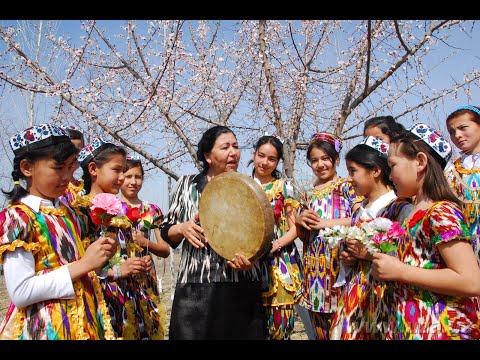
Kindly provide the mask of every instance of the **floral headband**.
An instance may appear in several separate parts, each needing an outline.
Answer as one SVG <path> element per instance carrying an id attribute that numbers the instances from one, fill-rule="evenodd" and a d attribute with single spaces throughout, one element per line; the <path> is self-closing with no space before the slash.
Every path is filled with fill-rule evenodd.
<path id="1" fill-rule="evenodd" d="M 336 152 L 339 154 L 342 148 L 342 140 L 337 136 L 331 133 L 325 132 L 317 132 L 311 136 L 310 143 L 310 144 L 314 142 L 315 141 L 324 141 L 329 143 L 333 146 L 334 146 Z"/>
<path id="2" fill-rule="evenodd" d="M 136 162 L 141 162 L 141 160 L 139 156 L 137 155 L 127 155 L 126 158 L 126 160 Z"/>
<path id="3" fill-rule="evenodd" d="M 269 134 L 267 131 L 266 133 L 265 131 L 264 136 L 270 136 L 274 137 L 279 140 L 283 145 L 284 141 L 284 140 L 275 133 L 273 134 Z"/>
<path id="4" fill-rule="evenodd" d="M 368 136 L 360 143 L 368 146 L 378 151 L 381 155 L 388 156 L 388 152 L 389 144 L 388 144 L 384 142 L 380 139 L 376 137 L 372 136 Z"/>
<path id="5" fill-rule="evenodd" d="M 30 127 L 10 138 L 10 145 L 15 155 L 18 156 L 30 151 L 38 149 L 52 145 L 70 141 L 70 138 L 67 132 L 61 127 L 51 124 L 42 124 Z"/>
<path id="6" fill-rule="evenodd" d="M 100 138 L 94 138 L 92 142 L 86 146 L 80 151 L 78 156 L 78 160 L 82 165 L 89 162 L 97 155 L 102 151 L 107 148 L 111 146 L 115 146 L 115 144 L 108 142 L 107 142 Z"/>
<path id="7" fill-rule="evenodd" d="M 480 116 L 480 111 L 479 109 L 475 107 L 470 105 L 465 105 L 467 106 L 462 106 L 456 109 L 455 111 L 464 110 L 469 110 L 474 112 Z"/>
<path id="8" fill-rule="evenodd" d="M 423 123 L 419 123 L 414 125 L 408 130 L 417 136 L 435 150 L 436 153 L 447 163 L 452 155 L 452 150 L 451 146 L 447 140 L 436 130 Z"/>

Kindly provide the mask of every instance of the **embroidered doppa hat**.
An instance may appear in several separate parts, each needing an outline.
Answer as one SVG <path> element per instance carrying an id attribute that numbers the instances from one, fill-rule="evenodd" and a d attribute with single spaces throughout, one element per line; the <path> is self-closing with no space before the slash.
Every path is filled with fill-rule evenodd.
<path id="1" fill-rule="evenodd" d="M 130 155 L 130 154 L 126 156 L 126 160 L 136 162 L 141 162 L 141 160 L 139 156 L 134 154 L 135 155 Z"/>
<path id="2" fill-rule="evenodd" d="M 108 142 L 107 142 L 100 138 L 94 138 L 91 143 L 84 147 L 80 152 L 78 156 L 78 160 L 81 164 L 82 165 L 89 162 L 98 154 L 105 149 L 112 146 L 115 146 L 115 144 Z"/>
<path id="3" fill-rule="evenodd" d="M 10 138 L 10 145 L 16 157 L 19 156 L 27 152 L 53 145 L 65 142 L 70 142 L 70 138 L 67 132 L 61 127 L 51 124 L 40 124 L 28 128 Z"/>
<path id="4" fill-rule="evenodd" d="M 388 152 L 389 144 L 386 143 L 380 139 L 376 137 L 372 136 L 365 137 L 364 140 L 359 144 L 363 144 L 368 146 L 376 150 L 383 156 L 388 156 Z"/>
<path id="5" fill-rule="evenodd" d="M 447 164 L 450 159 L 452 155 L 452 148 L 448 141 L 436 130 L 427 125 L 423 123 L 416 123 L 411 128 L 407 129 L 430 146 L 436 153 L 444 162 L 443 167 Z"/>
<path id="6" fill-rule="evenodd" d="M 334 146 L 336 152 L 339 154 L 342 148 L 342 140 L 337 136 L 331 133 L 325 132 L 317 132 L 311 136 L 310 144 L 315 141 L 324 141 L 329 143 L 333 146 Z"/>

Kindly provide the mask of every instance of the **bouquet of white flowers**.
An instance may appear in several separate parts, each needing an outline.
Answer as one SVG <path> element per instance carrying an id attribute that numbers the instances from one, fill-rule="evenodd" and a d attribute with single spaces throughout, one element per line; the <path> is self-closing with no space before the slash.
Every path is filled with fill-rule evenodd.
<path id="1" fill-rule="evenodd" d="M 345 239 L 354 239 L 360 241 L 367 249 L 372 254 L 379 251 L 383 253 L 388 253 L 397 249 L 395 243 L 395 239 L 401 236 L 405 233 L 404 229 L 400 228 L 399 223 L 395 222 L 383 217 L 379 217 L 371 221 L 362 223 L 360 227 L 356 226 L 336 226 L 319 230 L 319 234 L 327 243 L 331 249 L 342 244 Z M 341 286 L 345 283 L 345 278 L 352 269 L 340 262 L 340 271 L 336 283 L 332 286 L 336 287 Z"/>

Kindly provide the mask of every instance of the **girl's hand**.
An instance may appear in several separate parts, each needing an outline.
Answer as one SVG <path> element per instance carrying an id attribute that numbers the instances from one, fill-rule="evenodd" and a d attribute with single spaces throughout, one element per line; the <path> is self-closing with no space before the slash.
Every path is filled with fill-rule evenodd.
<path id="1" fill-rule="evenodd" d="M 270 254 L 272 254 L 280 250 L 281 249 L 280 240 L 281 239 L 275 239 L 277 240 L 273 241 L 272 245 L 272 249 L 270 250 Z"/>
<path id="2" fill-rule="evenodd" d="M 142 232 L 138 231 L 135 229 L 133 229 L 132 232 L 132 240 L 137 244 L 143 248 L 147 248 L 148 246 L 149 240 L 144 237 Z"/>
<path id="3" fill-rule="evenodd" d="M 147 255 L 141 258 L 144 260 L 146 269 L 146 272 L 150 272 L 152 268 L 152 260 L 150 255 Z"/>
<path id="4" fill-rule="evenodd" d="M 319 215 L 315 212 L 309 209 L 307 209 L 302 212 L 296 216 L 295 220 L 295 224 L 304 228 L 310 231 L 315 229 L 312 227 L 317 226 L 321 219 Z"/>
<path id="5" fill-rule="evenodd" d="M 253 264 L 243 255 L 239 254 L 235 254 L 235 259 L 234 257 L 231 261 L 227 261 L 227 264 L 232 268 L 236 270 L 248 270 L 252 268 Z"/>
<path id="6" fill-rule="evenodd" d="M 147 271 L 146 263 L 145 262 L 144 258 L 127 258 L 121 265 L 120 269 L 121 271 L 121 277 L 127 277 L 133 274 L 142 273 Z"/>
<path id="7" fill-rule="evenodd" d="M 188 221 L 183 223 L 179 224 L 181 233 L 185 239 L 189 242 L 196 248 L 202 248 L 205 246 L 204 243 L 207 243 L 207 239 L 204 236 L 204 231 L 202 227 L 201 228 L 198 222 L 200 220 L 197 212 L 194 217 Z"/>
<path id="8" fill-rule="evenodd" d="M 354 257 L 361 260 L 365 260 L 372 261 L 373 257 L 369 252 L 365 246 L 360 241 L 353 239 L 347 239 L 345 240 L 346 248 L 347 252 Z"/>
<path id="9" fill-rule="evenodd" d="M 375 280 L 390 281 L 401 281 L 401 277 L 404 266 L 406 266 L 405 264 L 395 257 L 385 254 L 377 252 L 373 254 L 372 268 L 372 274 Z"/>
<path id="10" fill-rule="evenodd" d="M 357 258 L 353 256 L 349 253 L 345 251 L 341 251 L 340 254 L 340 261 L 342 261 L 345 265 L 349 266 L 353 266 L 357 261 Z"/>
<path id="11" fill-rule="evenodd" d="M 87 248 L 81 260 L 86 264 L 89 271 L 101 269 L 104 264 L 116 253 L 117 248 L 115 239 L 108 237 L 100 237 L 99 239 L 91 243 Z"/>

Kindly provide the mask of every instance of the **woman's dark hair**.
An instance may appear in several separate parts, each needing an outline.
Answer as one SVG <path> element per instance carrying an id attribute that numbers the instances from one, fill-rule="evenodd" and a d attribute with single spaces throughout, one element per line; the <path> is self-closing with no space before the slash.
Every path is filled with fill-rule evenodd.
<path id="1" fill-rule="evenodd" d="M 78 150 L 71 141 L 66 141 L 64 142 L 58 143 L 48 146 L 26 152 L 19 156 L 15 156 L 13 162 L 13 170 L 11 174 L 14 182 L 25 178 L 20 169 L 20 162 L 24 159 L 32 163 L 40 159 L 51 158 L 59 163 L 63 163 L 70 156 L 78 153 Z M 28 191 L 19 184 L 15 184 L 13 189 L 9 192 L 2 190 L 6 197 L 13 202 L 20 200 L 24 196 L 28 195 Z"/>
<path id="2" fill-rule="evenodd" d="M 310 161 L 310 154 L 313 149 L 316 148 L 323 150 L 329 157 L 332 161 L 334 163 L 336 162 L 339 157 L 339 153 L 336 152 L 334 145 L 331 144 L 325 141 L 319 140 L 312 140 L 308 146 L 306 155 L 307 161 Z"/>
<path id="3" fill-rule="evenodd" d="M 345 160 L 354 162 L 366 169 L 371 170 L 375 168 L 379 168 L 382 173 L 382 183 L 387 186 L 393 186 L 393 182 L 389 178 L 391 170 L 389 166 L 388 167 L 387 157 L 383 154 L 369 146 L 364 144 L 358 144 L 349 151 L 345 156 Z"/>
<path id="4" fill-rule="evenodd" d="M 108 143 L 106 148 L 105 148 L 93 157 L 90 161 L 82 163 L 81 165 L 83 172 L 83 176 L 82 178 L 84 182 L 84 188 L 87 194 L 91 191 L 92 181 L 90 173 L 88 169 L 88 165 L 92 162 L 94 162 L 98 168 L 102 166 L 109 161 L 112 155 L 119 154 L 126 158 L 127 152 L 123 147 L 109 143 Z"/>
<path id="5" fill-rule="evenodd" d="M 428 157 L 428 163 L 426 168 L 425 179 L 422 188 L 423 193 L 429 197 L 432 201 L 439 201 L 448 200 L 453 202 L 460 206 L 461 202 L 460 201 L 453 192 L 447 181 L 443 171 L 446 164 L 446 161 L 437 154 L 433 148 L 414 134 L 409 131 L 407 131 L 402 134 L 392 139 L 390 145 L 394 144 L 399 144 L 399 151 L 408 158 L 413 160 L 419 152 L 423 152 Z"/>
<path id="6" fill-rule="evenodd" d="M 127 159 L 126 163 L 125 172 L 131 169 L 132 168 L 139 167 L 141 171 L 142 177 L 144 177 L 144 170 L 141 161 L 135 160 Z"/>
<path id="7" fill-rule="evenodd" d="M 457 117 L 467 113 L 472 115 L 473 117 L 473 121 L 477 123 L 478 124 L 480 124 L 480 114 L 473 110 L 466 109 L 464 108 L 460 108 L 451 113 L 447 118 L 446 121 L 447 127 L 448 125 L 449 121 Z M 476 109 L 480 112 L 480 108 L 476 106 L 471 106 Z"/>
<path id="8" fill-rule="evenodd" d="M 284 159 L 283 158 L 283 145 L 281 141 L 276 137 L 271 135 L 264 135 L 258 140 L 254 148 L 255 153 L 262 145 L 266 144 L 270 144 L 275 147 L 275 148 L 277 152 L 279 161 Z M 277 179 L 281 179 L 281 173 L 276 169 L 272 172 L 272 176 Z M 248 162 L 247 166 L 248 166 L 253 163 L 253 159 Z M 252 176 L 253 176 L 255 172 L 255 167 L 252 171 Z"/>
<path id="9" fill-rule="evenodd" d="M 220 135 L 225 134 L 232 133 L 236 137 L 232 130 L 228 127 L 224 126 L 217 125 L 217 126 L 212 127 L 205 131 L 200 140 L 197 147 L 197 156 L 198 160 L 202 163 L 202 173 L 206 174 L 208 172 L 209 166 L 208 162 L 207 162 L 205 157 L 205 153 L 209 153 L 212 149 L 217 139 Z"/>
<path id="10" fill-rule="evenodd" d="M 397 136 L 406 131 L 405 127 L 401 124 L 396 121 L 393 117 L 389 115 L 390 116 L 384 116 L 374 117 L 369 119 L 365 121 L 364 126 L 364 133 L 368 128 L 373 127 L 377 127 L 381 129 L 381 131 L 391 139 L 396 136 Z"/>

